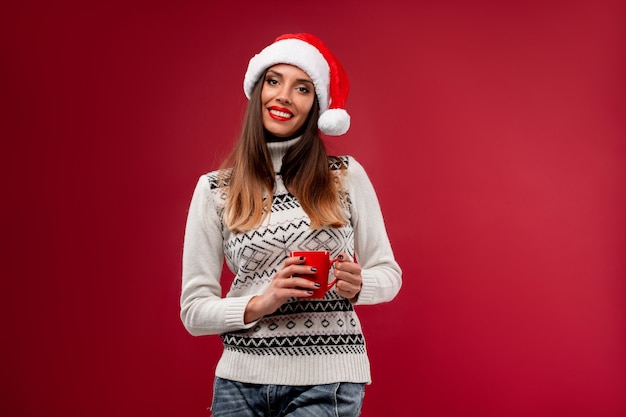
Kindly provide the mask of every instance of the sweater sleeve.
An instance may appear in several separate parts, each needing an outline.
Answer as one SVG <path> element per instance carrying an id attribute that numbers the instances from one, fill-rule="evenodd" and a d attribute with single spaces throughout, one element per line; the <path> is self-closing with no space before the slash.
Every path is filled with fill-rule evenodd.
<path id="1" fill-rule="evenodd" d="M 199 179 L 192 197 L 188 213 L 183 248 L 181 306 L 180 317 L 187 331 L 195 336 L 223 333 L 252 327 L 255 323 L 244 324 L 244 313 L 248 302 L 252 296 L 232 297 L 222 298 L 222 290 L 220 280 L 224 259 L 222 229 L 221 221 L 215 207 L 208 179 L 204 176 Z"/>
<path id="2" fill-rule="evenodd" d="M 373 304 L 391 301 L 399 292 L 402 282 L 402 271 L 395 259 L 387 233 L 379 202 L 373 186 L 361 164 L 357 162 L 354 158 L 350 157 L 348 165 L 347 186 L 351 202 L 351 209 L 352 222 L 355 234 L 355 250 L 357 261 L 362 269 L 362 289 L 355 304 Z"/>

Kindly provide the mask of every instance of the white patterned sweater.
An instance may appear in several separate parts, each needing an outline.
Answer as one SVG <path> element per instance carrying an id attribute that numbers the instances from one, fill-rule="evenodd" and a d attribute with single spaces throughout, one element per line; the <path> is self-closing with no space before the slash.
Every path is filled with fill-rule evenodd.
<path id="1" fill-rule="evenodd" d="M 215 373 L 218 377 L 249 383 L 287 385 L 312 385 L 339 382 L 371 383 L 370 367 L 360 322 L 351 302 L 337 294 L 333 287 L 322 300 L 291 299 L 273 313 L 251 323 L 244 324 L 244 312 L 249 299 L 264 291 L 292 250 L 329 250 L 333 258 L 343 251 L 356 258 L 362 268 L 362 289 L 355 304 L 375 304 L 393 300 L 401 286 L 401 270 L 394 258 L 375 191 L 362 166 L 351 156 L 339 158 L 347 167 L 343 180 L 349 206 L 346 212 L 349 222 L 345 227 L 310 229 L 310 220 L 295 197 L 285 189 L 281 176 L 277 174 L 271 212 L 262 225 L 246 233 L 233 233 L 224 227 L 221 219 L 227 188 L 217 183 L 217 171 L 201 176 L 190 203 L 184 241 L 181 304 L 181 318 L 187 330 L 193 335 L 221 334 L 224 348 Z M 268 143 L 276 173 L 280 170 L 283 154 L 296 140 Z M 235 276 L 227 294 L 223 298 L 220 280 L 224 260 Z M 330 163 L 330 169 L 337 173 L 337 164 Z"/>

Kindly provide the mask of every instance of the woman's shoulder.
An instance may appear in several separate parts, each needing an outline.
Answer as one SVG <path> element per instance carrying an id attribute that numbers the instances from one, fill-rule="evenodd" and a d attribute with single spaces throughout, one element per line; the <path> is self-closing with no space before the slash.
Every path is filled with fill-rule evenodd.
<path id="1" fill-rule="evenodd" d="M 212 190 L 215 189 L 222 188 L 228 185 L 228 181 L 230 170 L 225 170 L 221 169 L 208 172 L 200 176 L 199 182 L 203 182 L 205 186 Z"/>
<path id="2" fill-rule="evenodd" d="M 331 170 L 336 170 L 347 169 L 351 166 L 360 166 L 360 165 L 353 156 L 349 155 L 340 155 L 338 156 L 329 156 L 328 158 L 329 162 L 329 166 Z"/>
<path id="3" fill-rule="evenodd" d="M 347 189 L 353 189 L 354 187 L 358 187 L 369 182 L 368 176 L 363 166 L 351 155 L 339 156 L 329 157 L 330 174 L 339 179 Z"/>
<path id="4" fill-rule="evenodd" d="M 349 172 L 362 171 L 363 169 L 362 165 L 351 155 L 343 155 L 339 156 L 329 156 L 329 167 L 331 171 L 346 170 Z"/>

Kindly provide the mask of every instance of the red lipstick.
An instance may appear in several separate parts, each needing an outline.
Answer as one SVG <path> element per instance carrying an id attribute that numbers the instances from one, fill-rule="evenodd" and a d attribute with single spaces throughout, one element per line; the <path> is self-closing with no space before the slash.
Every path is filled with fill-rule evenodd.
<path id="1" fill-rule="evenodd" d="M 290 120 L 293 116 L 293 114 L 289 109 L 282 107 L 274 106 L 270 106 L 272 107 L 268 107 L 268 111 L 271 118 L 278 121 L 286 121 Z"/>

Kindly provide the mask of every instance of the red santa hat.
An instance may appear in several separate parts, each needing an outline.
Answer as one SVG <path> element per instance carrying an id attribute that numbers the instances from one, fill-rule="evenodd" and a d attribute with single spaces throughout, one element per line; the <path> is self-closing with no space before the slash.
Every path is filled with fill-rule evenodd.
<path id="1" fill-rule="evenodd" d="M 277 64 L 288 64 L 296 66 L 308 74 L 314 84 L 320 108 L 320 116 L 318 120 L 318 127 L 323 134 L 334 136 L 344 135 L 350 127 L 350 117 L 344 108 L 349 89 L 349 81 L 345 71 L 339 62 L 321 40 L 311 34 L 300 33 L 298 34 L 286 34 L 278 37 L 274 42 L 250 59 L 244 79 L 244 91 L 248 100 L 255 85 L 268 68 Z"/>

